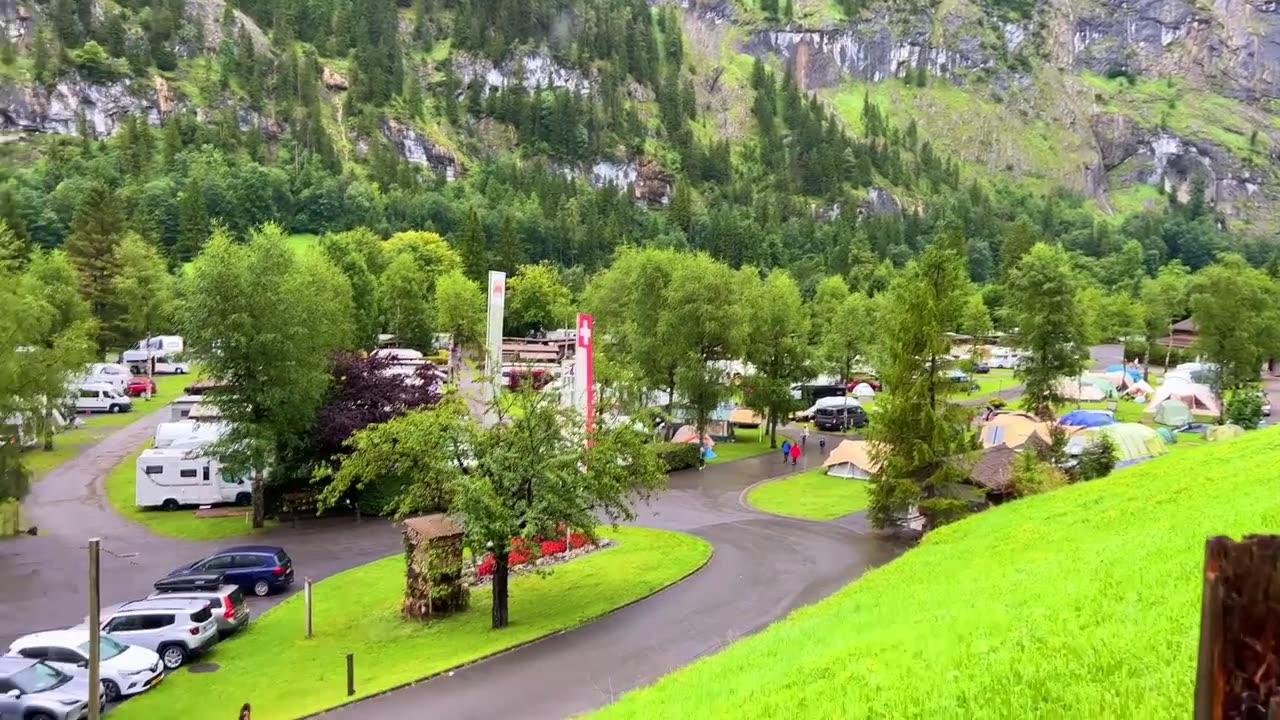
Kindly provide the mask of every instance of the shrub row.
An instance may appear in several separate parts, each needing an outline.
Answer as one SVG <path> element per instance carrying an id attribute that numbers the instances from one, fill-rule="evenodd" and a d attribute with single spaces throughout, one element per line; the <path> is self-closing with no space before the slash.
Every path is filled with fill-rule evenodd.
<path id="1" fill-rule="evenodd" d="M 697 444 L 687 443 L 677 443 L 667 442 L 657 446 L 656 450 L 668 473 L 696 467 L 699 460 L 699 448 Z"/>
<path id="2" fill-rule="evenodd" d="M 565 552 L 569 549 L 576 549 L 588 544 L 590 540 L 586 535 L 574 532 L 570 534 L 567 545 L 565 539 L 551 540 L 537 540 L 538 549 L 535 551 L 524 543 L 521 538 L 512 538 L 512 548 L 509 554 L 509 567 L 517 567 L 538 558 L 557 555 Z M 492 553 L 487 553 L 477 567 L 478 576 L 486 576 L 492 574 L 495 566 L 495 560 Z"/>

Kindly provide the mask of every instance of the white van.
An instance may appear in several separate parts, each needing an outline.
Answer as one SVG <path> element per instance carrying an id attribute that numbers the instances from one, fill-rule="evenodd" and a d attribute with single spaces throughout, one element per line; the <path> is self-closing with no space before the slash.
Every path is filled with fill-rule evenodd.
<path id="1" fill-rule="evenodd" d="M 145 357 L 138 360 L 129 362 L 129 370 L 135 375 L 149 375 L 187 374 L 190 370 L 190 363 L 179 360 L 172 354 L 157 353 L 151 356 L 152 370 L 148 374 L 147 367 L 147 361 Z"/>
<path id="2" fill-rule="evenodd" d="M 189 420 L 162 423 L 157 426 L 152 446 L 156 449 L 190 449 L 202 447 L 219 439 L 226 431 L 226 424 L 217 421 L 209 422 L 200 422 Z"/>
<path id="3" fill-rule="evenodd" d="M 1015 350 L 1004 348 L 997 348 L 992 351 L 988 365 L 991 368 L 1015 369 L 1019 366 L 1025 354 Z"/>
<path id="4" fill-rule="evenodd" d="M 185 505 L 207 505 L 229 503 L 248 506 L 252 501 L 252 481 L 246 477 L 223 474 L 221 465 L 214 459 L 201 456 L 198 450 L 169 448 L 165 449 L 149 449 L 142 452 L 136 461 L 135 484 L 135 502 L 138 507 L 160 507 L 170 511 Z"/>
<path id="5" fill-rule="evenodd" d="M 101 382 L 86 382 L 79 386 L 78 395 L 75 399 L 75 408 L 77 412 L 106 412 L 111 413 L 126 412 L 132 409 L 132 402 L 130 398 L 119 391 L 113 385 Z"/>

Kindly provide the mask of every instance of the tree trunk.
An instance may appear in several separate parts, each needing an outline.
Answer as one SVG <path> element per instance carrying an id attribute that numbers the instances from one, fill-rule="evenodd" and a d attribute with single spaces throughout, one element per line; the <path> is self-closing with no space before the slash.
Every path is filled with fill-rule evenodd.
<path id="1" fill-rule="evenodd" d="M 1143 382 L 1149 382 L 1149 373 L 1150 353 L 1151 341 L 1149 340 L 1146 345 L 1146 348 L 1144 356 L 1143 369 Z"/>
<path id="2" fill-rule="evenodd" d="M 264 527 L 265 521 L 265 479 L 264 474 L 260 468 L 254 470 L 254 480 L 252 488 L 252 528 L 260 528 Z"/>
<path id="3" fill-rule="evenodd" d="M 40 430 L 43 437 L 43 451 L 49 451 L 54 450 L 52 411 L 48 408 L 48 401 L 45 401 L 44 421 Z"/>
<path id="4" fill-rule="evenodd" d="M 492 608 L 491 623 L 492 629 L 500 629 L 508 625 L 508 590 L 509 556 L 507 551 L 498 552 L 494 551 L 495 566 L 493 571 L 492 592 Z"/>
<path id="5" fill-rule="evenodd" d="M 770 449 L 777 449 L 777 443 L 776 435 L 777 429 L 777 419 L 776 412 L 770 410 L 767 419 L 766 424 L 770 437 Z"/>

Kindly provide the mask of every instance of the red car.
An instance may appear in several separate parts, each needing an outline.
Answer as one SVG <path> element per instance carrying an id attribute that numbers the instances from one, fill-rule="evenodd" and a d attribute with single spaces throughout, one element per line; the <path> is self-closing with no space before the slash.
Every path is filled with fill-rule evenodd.
<path id="1" fill-rule="evenodd" d="M 141 396 L 149 390 L 151 395 L 155 395 L 157 391 L 154 381 L 147 377 L 142 376 L 134 377 L 129 380 L 125 389 L 126 396 L 137 397 Z"/>
<path id="2" fill-rule="evenodd" d="M 877 378 L 870 376 L 855 376 L 851 378 L 846 387 L 848 392 L 852 392 L 859 384 L 865 383 L 869 385 L 874 391 L 879 392 L 880 388 L 880 384 Z"/>

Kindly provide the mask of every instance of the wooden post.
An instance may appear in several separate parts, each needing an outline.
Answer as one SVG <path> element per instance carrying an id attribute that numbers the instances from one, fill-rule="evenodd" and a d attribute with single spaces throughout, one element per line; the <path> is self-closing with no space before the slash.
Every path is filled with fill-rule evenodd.
<path id="1" fill-rule="evenodd" d="M 1201 628 L 1195 697 L 1195 720 L 1222 720 L 1226 718 L 1263 718 L 1280 720 L 1280 535 L 1252 535 L 1237 543 L 1225 537 L 1210 538 L 1206 543 Z"/>
<path id="2" fill-rule="evenodd" d="M 99 720 L 101 707 L 99 703 L 100 681 L 100 572 L 99 553 L 100 539 L 93 538 L 88 541 L 89 559 L 89 612 L 88 619 L 89 641 L 88 676 L 88 720 Z"/>
<path id="3" fill-rule="evenodd" d="M 353 696 L 355 692 L 354 675 L 354 653 L 346 653 L 346 660 L 347 684 L 347 696 L 349 697 Z"/>
<path id="4" fill-rule="evenodd" d="M 312 580 L 309 578 L 304 578 L 304 594 L 305 616 L 305 636 L 308 640 L 313 636 L 312 587 Z"/>

